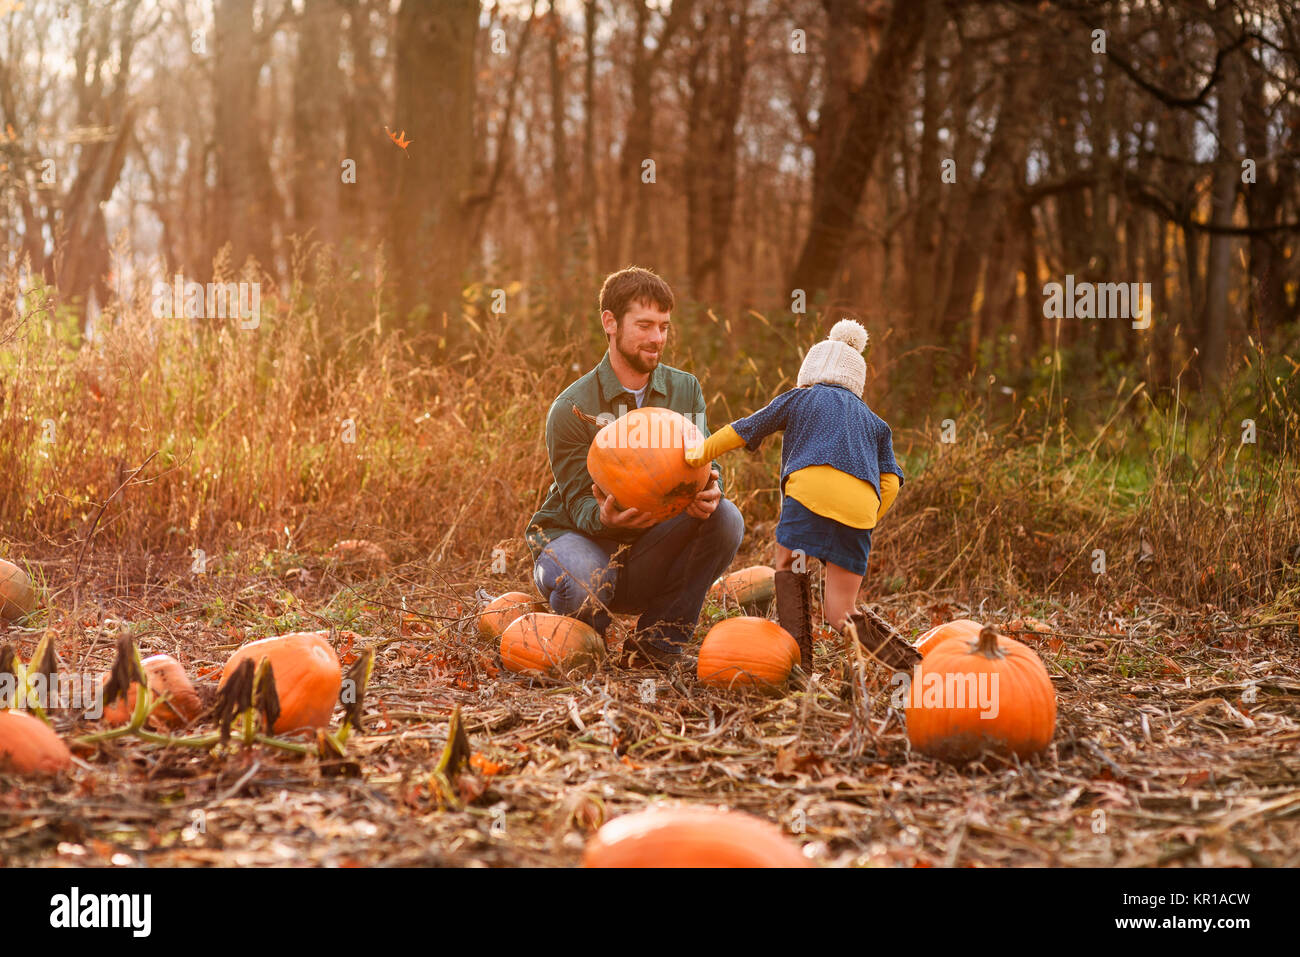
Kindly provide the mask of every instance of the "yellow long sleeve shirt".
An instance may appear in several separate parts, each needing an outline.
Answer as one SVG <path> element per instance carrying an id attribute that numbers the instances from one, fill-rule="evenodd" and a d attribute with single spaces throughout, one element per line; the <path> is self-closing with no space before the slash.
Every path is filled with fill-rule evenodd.
<path id="1" fill-rule="evenodd" d="M 870 483 L 828 465 L 807 466 L 792 472 L 787 477 L 783 491 L 815 513 L 855 528 L 872 529 L 892 505 L 897 495 L 900 483 L 899 476 L 891 472 L 881 472 L 880 477 L 880 496 Z M 686 451 L 687 464 L 696 465 L 710 461 L 725 453 L 745 446 L 745 440 L 729 425 L 710 436 L 703 444 Z"/>

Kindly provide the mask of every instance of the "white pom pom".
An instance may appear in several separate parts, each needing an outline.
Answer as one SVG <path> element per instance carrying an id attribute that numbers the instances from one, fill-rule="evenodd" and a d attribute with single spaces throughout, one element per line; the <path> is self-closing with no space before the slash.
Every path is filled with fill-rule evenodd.
<path id="1" fill-rule="evenodd" d="M 840 319 L 830 330 L 829 339 L 846 343 L 853 347 L 857 352 L 862 352 L 867 344 L 869 336 L 864 327 L 856 321 L 851 319 Z"/>

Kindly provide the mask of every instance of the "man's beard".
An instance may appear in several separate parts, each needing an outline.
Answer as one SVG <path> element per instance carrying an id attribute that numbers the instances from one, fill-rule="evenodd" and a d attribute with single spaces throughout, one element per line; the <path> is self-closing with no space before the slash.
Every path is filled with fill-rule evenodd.
<path id="1" fill-rule="evenodd" d="M 642 374 L 651 374 L 660 362 L 657 355 L 652 362 L 648 363 L 642 358 L 640 351 L 629 352 L 623 347 L 622 337 L 615 335 L 615 346 L 622 357 L 630 367 Z"/>

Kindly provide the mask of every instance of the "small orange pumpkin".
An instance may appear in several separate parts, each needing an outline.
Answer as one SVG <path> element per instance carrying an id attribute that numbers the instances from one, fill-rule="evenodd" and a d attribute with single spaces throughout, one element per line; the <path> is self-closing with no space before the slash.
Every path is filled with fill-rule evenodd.
<path id="1" fill-rule="evenodd" d="M 546 603 L 539 601 L 524 592 L 512 591 L 501 595 L 487 604 L 479 616 L 478 629 L 481 637 L 493 639 L 500 637 L 507 626 L 523 614 L 546 611 L 548 607 Z"/>
<path id="2" fill-rule="evenodd" d="M 712 627 L 702 642 L 697 661 L 697 675 L 701 683 L 714 687 L 729 688 L 743 687 L 778 688 L 788 680 L 791 670 L 800 658 L 799 648 L 792 636 L 778 624 L 763 618 L 742 616 L 722 620 Z"/>
<path id="3" fill-rule="evenodd" d="M 703 808 L 662 808 L 625 815 L 607 823 L 588 841 L 582 863 L 589 868 L 696 868 L 809 867 L 809 863 L 797 847 L 774 824 L 744 813 Z"/>
<path id="4" fill-rule="evenodd" d="M 535 612 L 519 616 L 505 628 L 501 635 L 500 656 L 505 667 L 512 672 L 564 674 L 576 668 L 590 666 L 605 654 L 605 646 L 597 632 L 585 623 L 569 617 L 549 613 Z"/>
<path id="5" fill-rule="evenodd" d="M 20 566 L 0 558 L 0 619 L 15 620 L 23 617 L 33 611 L 36 605 L 36 600 L 29 576 Z"/>
<path id="6" fill-rule="evenodd" d="M 653 516 L 655 522 L 662 522 L 683 512 L 710 480 L 711 466 L 706 462 L 694 468 L 685 462 L 685 447 L 703 443 L 703 437 L 698 428 L 681 414 L 665 408 L 644 407 L 631 411 L 603 427 L 597 434 L 588 451 L 587 466 L 593 481 L 603 490 L 612 494 L 620 508 L 636 508 Z"/>
<path id="7" fill-rule="evenodd" d="M 147 724 L 151 725 L 156 721 L 166 727 L 172 728 L 186 725 L 200 714 L 202 707 L 198 694 L 179 662 L 169 654 L 157 654 L 141 661 L 151 691 L 155 697 L 166 696 L 167 701 L 154 709 Z M 114 725 L 128 723 L 135 709 L 138 683 L 132 683 L 125 698 L 120 698 L 104 707 L 103 718 Z"/>
<path id="8" fill-rule="evenodd" d="M 250 658 L 256 665 L 264 657 L 270 660 L 281 710 L 280 715 L 273 728 L 274 733 L 290 732 L 303 728 L 320 728 L 328 726 L 342 686 L 342 673 L 339 659 L 322 631 L 288 634 L 254 641 L 238 649 L 229 659 L 223 670 L 219 687 L 225 683 L 243 659 Z"/>
<path id="9" fill-rule="evenodd" d="M 72 763 L 71 753 L 61 738 L 46 724 L 28 713 L 18 710 L 2 710 L 0 714 L 0 773 L 33 774 L 49 774 L 68 768 Z"/>
<path id="10" fill-rule="evenodd" d="M 953 637 L 962 637 L 973 641 L 977 640 L 983 624 L 969 619 L 959 619 L 936 626 L 923 634 L 915 641 L 915 647 L 925 657 L 947 639 Z"/>
<path id="11" fill-rule="evenodd" d="M 984 749 L 1026 757 L 1048 746 L 1055 731 L 1056 699 L 1049 675 L 1037 654 L 1023 643 L 997 634 L 991 627 L 984 627 L 974 641 L 962 636 L 950 637 L 932 650 L 915 669 L 905 714 L 909 740 L 914 749 L 946 760 L 961 761 L 977 757 Z"/>
<path id="12" fill-rule="evenodd" d="M 715 604 L 723 604 L 728 601 L 743 607 L 758 606 L 772 601 L 775 594 L 775 571 L 771 566 L 757 565 L 742 569 L 719 578 L 711 587 L 708 596 Z"/>

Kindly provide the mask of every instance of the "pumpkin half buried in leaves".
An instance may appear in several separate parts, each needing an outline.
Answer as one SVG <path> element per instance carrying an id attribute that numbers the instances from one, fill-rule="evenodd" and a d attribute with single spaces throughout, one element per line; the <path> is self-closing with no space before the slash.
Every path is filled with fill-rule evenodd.
<path id="1" fill-rule="evenodd" d="M 548 613 L 528 613 L 517 618 L 507 626 L 501 636 L 500 655 L 505 668 L 513 672 L 563 674 L 577 668 L 593 665 L 605 652 L 604 643 L 594 629 L 585 623 L 569 617 Z"/>
<path id="2" fill-rule="evenodd" d="M 771 601 L 775 594 L 775 571 L 771 566 L 756 565 L 728 574 L 714 582 L 707 596 L 716 603 L 722 604 L 728 601 L 744 607 L 758 606 Z"/>
<path id="3" fill-rule="evenodd" d="M 1055 689 L 1039 656 L 1027 646 L 985 627 L 974 641 L 964 636 L 950 637 L 928 653 L 914 671 L 907 698 L 906 719 L 908 737 L 914 749 L 945 760 L 960 761 L 976 758 L 984 749 L 1024 757 L 1046 748 L 1054 733 L 1056 713 Z"/>
<path id="4" fill-rule="evenodd" d="M 0 559 L 0 619 L 18 619 L 28 614 L 35 608 L 36 602 L 29 576 L 22 568 L 4 559 Z"/>
<path id="5" fill-rule="evenodd" d="M 185 725 L 198 716 L 202 708 L 197 692 L 179 662 L 169 654 L 158 654 L 141 661 L 151 693 L 156 698 L 166 697 L 166 702 L 154 708 L 147 723 L 151 725 L 156 723 L 171 728 Z M 138 683 L 133 682 L 126 696 L 104 706 L 103 718 L 113 724 L 123 724 L 130 721 L 136 705 Z"/>
<path id="6" fill-rule="evenodd" d="M 72 762 L 71 753 L 61 738 L 45 723 L 32 715 L 19 710 L 2 710 L 0 714 L 0 773 L 27 774 L 49 774 L 69 767 Z"/>
<path id="7" fill-rule="evenodd" d="M 293 633 L 259 640 L 240 647 L 228 660 L 221 677 L 222 686 L 244 659 L 249 658 L 257 665 L 264 657 L 270 660 L 281 711 L 273 729 L 274 734 L 290 732 L 303 728 L 320 728 L 328 726 L 342 686 L 341 664 L 323 632 Z"/>
<path id="8" fill-rule="evenodd" d="M 685 462 L 685 447 L 702 443 L 704 439 L 698 428 L 681 414 L 665 408 L 644 407 L 631 411 L 603 427 L 597 434 L 588 451 L 587 466 L 593 481 L 604 491 L 612 494 L 620 509 L 635 508 L 652 516 L 657 524 L 683 512 L 710 480 L 711 468 L 707 462 L 693 468 Z"/>
<path id="9" fill-rule="evenodd" d="M 808 867 L 809 862 L 775 825 L 744 813 L 703 808 L 662 808 L 626 815 L 608 822 L 588 841 L 583 858 L 584 867 L 698 868 Z"/>
<path id="10" fill-rule="evenodd" d="M 478 629 L 481 636 L 487 638 L 498 638 L 509 624 L 524 614 L 546 610 L 546 604 L 523 592 L 513 591 L 503 594 L 489 602 L 480 614 L 478 624 Z"/>

